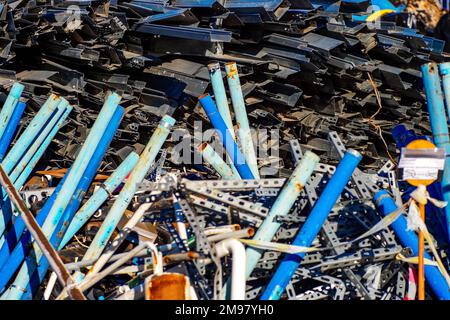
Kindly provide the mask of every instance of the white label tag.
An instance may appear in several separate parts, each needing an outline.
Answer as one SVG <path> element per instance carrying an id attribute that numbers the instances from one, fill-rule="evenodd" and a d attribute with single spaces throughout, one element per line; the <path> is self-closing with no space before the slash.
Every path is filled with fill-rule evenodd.
<path id="1" fill-rule="evenodd" d="M 402 180 L 437 180 L 439 175 L 439 171 L 443 170 L 445 163 L 445 152 L 442 148 L 428 149 L 410 149 L 402 148 L 401 155 L 398 167 L 403 169 L 403 173 Z"/>

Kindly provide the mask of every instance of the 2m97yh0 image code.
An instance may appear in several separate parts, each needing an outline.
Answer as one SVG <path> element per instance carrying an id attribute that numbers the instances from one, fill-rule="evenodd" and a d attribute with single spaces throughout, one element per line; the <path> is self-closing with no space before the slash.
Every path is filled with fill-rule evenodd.
<path id="1" fill-rule="evenodd" d="M 248 315 L 246 314 L 253 315 L 272 315 L 273 313 L 273 306 L 271 305 L 256 305 L 246 304 L 244 305 L 220 305 L 218 309 L 218 314 L 223 315 L 239 315 L 243 314 Z"/>

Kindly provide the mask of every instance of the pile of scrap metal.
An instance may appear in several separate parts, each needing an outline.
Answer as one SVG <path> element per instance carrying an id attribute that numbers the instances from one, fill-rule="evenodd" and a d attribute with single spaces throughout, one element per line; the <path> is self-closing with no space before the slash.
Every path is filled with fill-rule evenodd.
<path id="1" fill-rule="evenodd" d="M 405 143 L 437 132 L 428 111 L 442 95 L 425 94 L 421 66 L 440 62 L 447 103 L 450 99 L 450 85 L 445 62 L 450 60 L 444 42 L 409 28 L 402 9 L 386 1 L 269 0 L 257 1 L 230 0 L 24 1 L 9 2 L 0 8 L 1 46 L 0 177 L 2 189 L 0 224 L 0 299 L 281 299 L 372 299 L 403 300 L 416 298 L 418 237 L 403 214 L 413 189 L 405 182 L 396 180 L 396 161 Z M 426 224 L 433 238 L 425 254 L 426 299 L 450 299 L 448 287 L 449 243 L 447 210 L 428 205 Z M 434 198 L 441 197 L 440 183 L 434 183 Z"/>

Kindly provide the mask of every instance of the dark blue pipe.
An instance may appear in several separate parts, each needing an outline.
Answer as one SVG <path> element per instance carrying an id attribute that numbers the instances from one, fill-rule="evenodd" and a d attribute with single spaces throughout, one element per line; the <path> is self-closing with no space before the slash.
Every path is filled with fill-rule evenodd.
<path id="1" fill-rule="evenodd" d="M 425 277 L 428 284 L 439 299 L 444 300 L 450 300 L 450 290 L 445 279 L 436 266 L 425 265 Z M 410 247 L 414 256 L 418 256 L 418 238 L 415 232 L 411 231 L 407 231 L 407 223 L 404 216 L 400 215 L 391 225 L 396 235 L 399 239 L 404 247 Z M 384 217 L 398 209 L 394 201 L 384 189 L 375 194 L 374 201 Z M 424 254 L 424 258 L 432 260 L 431 256 L 426 251 Z"/>
<path id="2" fill-rule="evenodd" d="M 16 131 L 21 118 L 26 107 L 26 104 L 23 102 L 19 102 L 15 108 L 4 132 L 0 139 L 0 162 L 2 161 L 11 143 L 11 141 Z"/>
<path id="3" fill-rule="evenodd" d="M 321 229 L 329 214 L 352 175 L 362 157 L 357 151 L 348 149 L 343 158 L 338 165 L 335 172 L 325 187 L 321 194 L 293 242 L 292 245 L 309 247 Z M 285 256 L 262 295 L 260 300 L 278 300 L 293 276 L 301 261 L 304 257 L 305 253 L 289 254 Z"/>

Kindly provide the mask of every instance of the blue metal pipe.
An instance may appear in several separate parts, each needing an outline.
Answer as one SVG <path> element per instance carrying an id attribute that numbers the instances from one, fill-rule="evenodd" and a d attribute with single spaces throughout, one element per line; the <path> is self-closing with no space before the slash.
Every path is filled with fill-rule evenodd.
<path id="1" fill-rule="evenodd" d="M 9 122 L 11 117 L 24 89 L 23 85 L 17 82 L 13 84 L 13 85 L 1 110 L 0 113 L 0 137 L 3 135 Z"/>
<path id="2" fill-rule="evenodd" d="M 15 189 L 20 189 L 23 185 L 42 155 L 43 154 L 53 138 L 59 130 L 71 111 L 73 107 L 67 105 L 65 109 L 63 114 L 59 117 L 58 121 L 53 127 L 51 131 L 47 136 L 43 142 L 38 141 L 37 145 L 38 149 L 37 151 L 30 160 L 21 174 L 15 181 L 11 179 L 14 183 Z M 9 256 L 10 248 L 15 245 L 17 240 L 19 236 L 22 232 L 24 227 L 23 223 L 19 224 L 16 220 L 8 232 L 6 238 L 4 233 L 0 238 L 0 268 L 3 264 L 5 259 Z M 8 248 L 8 255 L 3 251 L 7 249 L 2 247 L 6 245 Z M 21 220 L 20 215 L 16 218 Z M 5 239 L 8 242 L 5 245 Z M 33 146 L 36 144 L 34 142 Z M 4 201 L 7 199 L 3 199 Z"/>
<path id="3" fill-rule="evenodd" d="M 309 151 L 307 151 L 291 175 L 289 179 L 281 191 L 266 217 L 254 236 L 252 240 L 271 241 L 282 224 L 274 219 L 277 216 L 284 216 L 288 215 L 292 207 L 309 179 L 320 159 L 317 155 Z M 250 276 L 262 254 L 261 250 L 249 247 L 246 251 L 247 262 L 246 267 L 246 278 Z"/>
<path id="4" fill-rule="evenodd" d="M 60 103 L 59 103 L 55 113 L 50 119 L 46 125 L 36 138 L 32 145 L 28 149 L 14 168 L 9 175 L 12 182 L 15 182 L 20 175 L 27 166 L 30 161 L 39 148 L 40 148 L 45 140 L 53 130 L 55 126 L 58 122 L 62 125 L 62 121 L 60 121 L 64 114 L 68 115 L 72 109 L 68 101 L 62 98 Z"/>
<path id="5" fill-rule="evenodd" d="M 240 176 L 236 175 L 231 168 L 214 150 L 208 143 L 202 143 L 198 149 L 207 163 L 209 163 L 223 179 L 230 180 L 240 180 Z"/>
<path id="6" fill-rule="evenodd" d="M 70 200 L 76 189 L 81 178 L 84 173 L 88 163 L 87 159 L 91 159 L 93 154 L 99 143 L 114 113 L 117 108 L 121 98 L 117 93 L 110 93 L 106 98 L 105 102 L 98 116 L 72 166 L 72 169 L 68 176 L 49 213 L 47 218 L 42 227 L 43 233 L 49 238 L 55 229 Z M 39 259 L 42 253 L 38 247 L 34 245 L 37 255 L 37 259 Z"/>
<path id="7" fill-rule="evenodd" d="M 10 174 L 12 170 L 31 144 L 41 129 L 47 122 L 50 118 L 58 104 L 61 100 L 55 95 L 51 95 L 47 100 L 33 119 L 8 153 L 2 162 L 2 166 L 7 174 Z M 12 217 L 5 217 L 5 214 L 0 214 L 0 234 L 3 234 L 11 218 Z M 6 198 L 6 193 L 2 188 L 1 190 L 0 199 Z"/>
<path id="8" fill-rule="evenodd" d="M 444 277 L 436 266 L 425 265 L 425 277 L 427 282 L 433 291 L 440 300 L 450 300 L 450 290 Z M 407 231 L 407 223 L 404 216 L 400 215 L 391 225 L 392 228 L 404 247 L 409 247 L 413 252 L 413 256 L 418 256 L 418 238 L 415 232 L 411 231 Z M 394 201 L 384 189 L 375 194 L 374 201 L 384 217 L 398 209 Z M 432 258 L 426 251 L 423 258 L 432 260 Z"/>
<path id="9" fill-rule="evenodd" d="M 199 100 L 207 115 L 215 129 L 218 131 L 220 138 L 226 150 L 233 162 L 238 171 L 240 176 L 244 179 L 254 179 L 254 175 L 247 164 L 246 159 L 240 151 L 236 143 L 230 133 L 224 121 L 220 115 L 216 107 L 214 102 L 208 93 L 199 97 Z"/>
<path id="10" fill-rule="evenodd" d="M 251 133 L 249 122 L 239 77 L 236 62 L 230 62 L 225 65 L 227 76 L 227 80 L 231 97 L 233 108 L 235 114 L 238 131 L 239 141 L 241 145 L 243 154 L 256 180 L 260 178 L 259 173 L 256 154 Z"/>
<path id="11" fill-rule="evenodd" d="M 103 157 L 119 126 L 125 110 L 121 107 L 117 107 L 92 157 L 88 163 L 88 165 L 74 193 L 75 197 L 71 197 L 69 204 L 64 212 L 63 223 L 58 224 L 59 227 L 64 226 L 65 217 L 70 217 L 78 208 L 84 194 L 89 186 L 95 175 Z M 0 276 L 0 290 L 3 291 L 4 287 L 20 264 L 29 250 L 28 245 L 31 235 L 27 232 L 21 239 L 8 260 L 8 264 L 3 267 Z M 36 278 L 37 274 L 34 272 L 37 259 L 30 255 L 22 266 L 14 282 L 19 288 L 27 288 L 27 294 L 29 289 L 37 284 Z M 73 164 L 46 203 L 37 216 L 38 224 L 42 225 L 46 219 L 56 199 L 60 193 L 70 173 L 73 169 Z M 17 287 L 11 286 L 0 299 L 19 299 L 23 293 L 22 289 L 17 291 Z M 48 267 L 47 260 L 45 259 L 40 262 L 38 269 L 39 279 L 43 279 Z M 60 237 L 51 237 L 52 241 L 60 240 Z M 56 230 L 55 235 L 60 232 L 64 233 L 64 229 Z M 34 274 L 34 281 L 29 282 L 30 278 Z M 51 242 L 54 247 L 58 247 L 55 242 Z"/>
<path id="12" fill-rule="evenodd" d="M 46 101 L 39 111 L 34 117 L 12 148 L 8 153 L 2 163 L 2 167 L 3 166 L 6 173 L 9 174 L 28 149 L 35 139 L 39 133 L 44 127 L 51 118 L 54 112 L 61 101 L 57 96 L 52 94 Z"/>
<path id="13" fill-rule="evenodd" d="M 67 232 L 67 227 L 72 220 L 84 197 L 86 192 L 95 176 L 104 154 L 105 154 L 119 126 L 125 111 L 121 106 L 116 109 L 117 116 L 112 119 L 101 142 L 104 142 L 100 149 L 101 153 L 98 157 L 95 153 L 92 158 L 97 165 L 92 171 L 88 166 L 84 175 L 77 188 L 80 191 L 75 192 L 70 203 L 65 210 L 64 214 L 50 240 L 54 248 L 62 248 L 61 242 L 63 237 Z M 27 258 L 32 261 L 27 263 L 28 275 L 32 274 L 28 283 L 26 292 L 22 295 L 21 299 L 29 300 L 37 290 L 42 282 L 48 270 L 49 264 L 48 260 L 43 256 L 41 260 L 37 263 L 38 267 L 34 267 L 34 272 L 31 266 L 31 263 L 36 262 L 32 256 Z"/>
<path id="14" fill-rule="evenodd" d="M 19 102 L 14 110 L 10 120 L 3 134 L 0 139 L 0 162 L 2 162 L 5 155 L 7 151 L 10 146 L 12 139 L 15 133 L 20 122 L 20 120 L 26 107 L 26 103 L 22 102 Z"/>
<path id="15" fill-rule="evenodd" d="M 321 194 L 293 242 L 292 245 L 309 247 L 314 239 L 318 234 L 329 214 L 352 175 L 362 157 L 357 151 L 348 149 L 337 167 L 335 172 Z M 278 300 L 294 274 L 305 254 L 304 252 L 297 254 L 289 254 L 285 256 L 262 295 L 261 300 Z"/>
<path id="16" fill-rule="evenodd" d="M 53 127 L 52 129 L 42 142 L 38 146 L 37 150 L 27 163 L 25 167 L 20 173 L 14 182 L 14 186 L 19 189 L 25 184 L 29 176 L 34 169 L 37 164 L 58 132 L 64 124 L 69 115 L 73 109 L 73 106 L 68 105 L 61 116 Z"/>
<path id="17" fill-rule="evenodd" d="M 139 184 L 143 181 L 161 148 L 170 133 L 171 128 L 175 123 L 175 119 L 167 115 L 165 115 L 160 122 L 139 158 L 138 162 L 131 173 L 109 212 L 93 240 L 87 251 L 83 257 L 82 261 L 96 259 L 100 256 L 117 225 L 135 193 Z M 83 275 L 79 272 L 74 275 L 74 281 L 82 279 Z"/>
<path id="18" fill-rule="evenodd" d="M 448 61 L 447 63 L 443 63 L 439 64 L 439 69 L 442 80 L 442 84 L 445 100 L 446 109 L 447 113 L 447 116 L 450 117 L 450 64 Z M 447 117 L 447 123 L 450 123 L 449 119 Z"/>
<path id="19" fill-rule="evenodd" d="M 14 110 L 10 120 L 8 123 L 4 132 L 0 139 L 0 162 L 2 162 L 6 152 L 10 146 L 13 137 L 16 131 L 21 118 L 24 111 L 26 107 L 26 104 L 22 102 L 19 102 Z M 1 214 L 0 221 L 3 221 L 4 229 L 9 225 L 12 219 L 12 207 L 10 201 L 6 199 L 2 199 L 2 194 L 0 191 L 0 206 Z M 6 193 L 4 198 L 7 198 Z"/>
<path id="20" fill-rule="evenodd" d="M 68 228 L 63 238 L 59 247 L 59 250 L 61 250 L 98 209 L 108 198 L 113 191 L 118 187 L 134 167 L 139 159 L 139 155 L 134 152 L 131 152 L 108 179 L 103 183 L 100 187 L 89 199 L 75 215 Z"/>
<path id="21" fill-rule="evenodd" d="M 433 140 L 437 147 L 445 149 L 446 157 L 445 166 L 442 177 L 441 183 L 443 200 L 450 203 L 450 147 L 449 134 L 444 104 L 443 95 L 441 87 L 437 64 L 433 63 L 429 63 L 421 66 L 425 91 L 426 95 L 428 109 L 430 117 L 430 122 L 433 135 Z M 450 206 L 446 206 L 444 209 L 446 217 L 446 225 L 448 240 L 450 244 Z"/>

